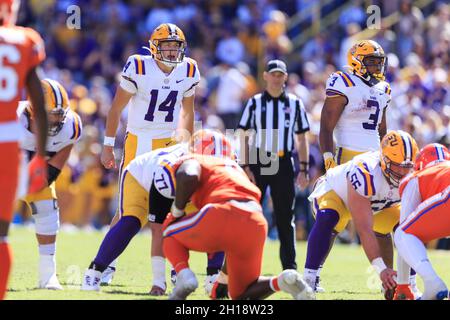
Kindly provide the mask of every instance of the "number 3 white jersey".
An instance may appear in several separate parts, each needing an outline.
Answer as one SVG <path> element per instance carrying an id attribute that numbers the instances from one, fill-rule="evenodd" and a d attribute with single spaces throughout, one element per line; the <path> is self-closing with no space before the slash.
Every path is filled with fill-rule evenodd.
<path id="1" fill-rule="evenodd" d="M 323 195 L 332 189 L 340 197 L 348 208 L 347 182 L 350 182 L 353 187 L 360 195 L 370 199 L 372 208 L 374 214 L 384 209 L 392 207 L 400 204 L 400 197 L 398 188 L 391 186 L 387 181 L 382 172 L 380 165 L 379 151 L 367 152 L 354 157 L 351 161 L 328 170 L 326 174 L 321 177 L 309 198 L 310 201 Z"/>
<path id="2" fill-rule="evenodd" d="M 334 134 L 337 146 L 355 151 L 361 152 L 378 150 L 380 145 L 380 141 L 378 129 L 382 119 L 383 111 L 388 105 L 391 99 L 390 96 L 391 89 L 388 83 L 384 81 L 379 82 L 373 86 L 369 86 L 358 76 L 340 71 L 332 74 L 328 79 L 326 85 L 326 97 L 345 96 L 348 102 L 343 111 L 338 121 L 334 130 Z"/>
<path id="3" fill-rule="evenodd" d="M 166 74 L 157 66 L 156 62 L 151 56 L 137 55 L 133 55 L 128 58 L 123 70 L 120 85 L 124 90 L 134 94 L 128 105 L 128 121 L 127 130 L 134 134 L 144 131 L 153 130 L 158 130 L 158 137 L 171 137 L 173 130 L 177 129 L 178 118 L 183 98 L 191 96 L 195 93 L 195 86 L 200 82 L 200 73 L 196 62 L 190 58 L 186 58 L 174 68 L 170 74 Z"/>

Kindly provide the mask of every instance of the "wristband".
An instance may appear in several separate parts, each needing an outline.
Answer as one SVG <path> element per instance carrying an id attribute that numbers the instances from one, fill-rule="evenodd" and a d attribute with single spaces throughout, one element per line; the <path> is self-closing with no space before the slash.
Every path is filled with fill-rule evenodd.
<path id="1" fill-rule="evenodd" d="M 327 152 L 323 153 L 323 158 L 325 161 L 331 158 L 334 158 L 333 154 L 330 152 Z"/>
<path id="2" fill-rule="evenodd" d="M 107 146 L 114 147 L 115 141 L 115 137 L 111 137 L 105 136 L 104 139 L 104 145 Z"/>
<path id="3" fill-rule="evenodd" d="M 184 209 L 182 210 L 177 208 L 175 204 L 175 201 L 174 201 L 171 207 L 171 212 L 174 217 L 177 218 L 181 217 L 185 214 Z"/>
<path id="4" fill-rule="evenodd" d="M 387 270 L 387 267 L 384 262 L 382 258 L 380 257 L 377 258 L 371 261 L 371 263 L 374 268 L 378 274 L 379 276 L 386 268 Z"/>

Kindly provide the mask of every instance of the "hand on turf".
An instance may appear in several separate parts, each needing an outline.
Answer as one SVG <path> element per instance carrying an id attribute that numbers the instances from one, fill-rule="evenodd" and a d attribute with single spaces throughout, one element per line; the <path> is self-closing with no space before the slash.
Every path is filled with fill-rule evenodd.
<path id="1" fill-rule="evenodd" d="M 392 269 L 388 268 L 387 268 L 380 273 L 380 278 L 382 282 L 383 288 L 386 290 L 394 290 L 397 284 L 395 279 L 397 275 L 397 272 Z"/>

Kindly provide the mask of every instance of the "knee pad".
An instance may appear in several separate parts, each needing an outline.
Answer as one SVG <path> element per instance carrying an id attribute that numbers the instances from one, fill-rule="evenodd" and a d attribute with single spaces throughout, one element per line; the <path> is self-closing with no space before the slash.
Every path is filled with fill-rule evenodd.
<path id="1" fill-rule="evenodd" d="M 46 235 L 55 235 L 59 228 L 59 209 L 57 205 L 56 199 L 52 199 L 48 200 L 43 200 L 35 202 L 29 203 L 32 210 L 32 214 L 35 221 L 35 230 L 37 234 Z"/>

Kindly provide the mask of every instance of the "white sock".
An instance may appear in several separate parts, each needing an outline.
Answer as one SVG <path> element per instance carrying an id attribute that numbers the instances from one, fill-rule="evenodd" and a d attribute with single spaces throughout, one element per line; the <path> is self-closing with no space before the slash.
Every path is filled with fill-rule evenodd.
<path id="1" fill-rule="evenodd" d="M 304 276 L 305 280 L 310 280 L 311 283 L 315 283 L 315 281 L 320 269 L 309 269 L 305 268 L 304 271 Z"/>
<path id="2" fill-rule="evenodd" d="M 165 258 L 160 256 L 152 256 L 151 259 L 152 263 L 153 277 L 153 285 L 155 285 L 161 288 L 166 289 L 166 273 Z"/>
<path id="3" fill-rule="evenodd" d="M 438 276 L 434 270 L 429 260 L 427 255 L 426 248 L 420 239 L 413 235 L 405 233 L 402 229 L 397 229 L 395 236 L 395 243 L 397 247 L 399 252 L 406 263 L 410 266 L 422 277 L 424 281 L 432 280 L 438 278 Z"/>
<path id="4" fill-rule="evenodd" d="M 48 281 L 52 276 L 56 274 L 56 262 L 55 255 L 46 255 L 40 254 L 39 261 L 39 280 L 44 283 Z"/>
<path id="5" fill-rule="evenodd" d="M 400 255 L 398 255 L 397 266 L 397 283 L 402 285 L 406 285 L 411 283 L 410 280 L 410 267 Z"/>
<path id="6" fill-rule="evenodd" d="M 117 263 L 118 259 L 116 259 L 109 264 L 109 267 L 116 268 Z"/>
<path id="7" fill-rule="evenodd" d="M 39 254 L 42 255 L 55 255 L 56 249 L 56 244 L 54 243 L 51 244 L 39 245 Z"/>

